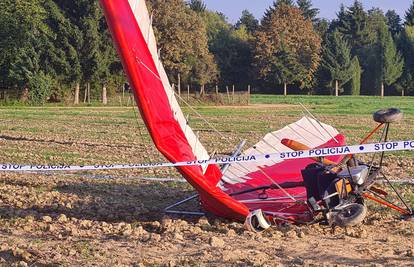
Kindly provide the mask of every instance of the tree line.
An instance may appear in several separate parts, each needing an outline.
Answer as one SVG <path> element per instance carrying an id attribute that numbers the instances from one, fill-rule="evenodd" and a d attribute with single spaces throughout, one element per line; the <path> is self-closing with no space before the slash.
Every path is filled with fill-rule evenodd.
<path id="1" fill-rule="evenodd" d="M 313 7 L 311 0 L 275 0 L 259 21 L 247 10 L 243 11 L 239 20 L 234 24 L 229 23 L 225 15 L 208 10 L 202 0 L 148 0 L 147 4 L 153 17 L 153 25 L 160 50 L 161 57 L 171 82 L 191 85 L 192 88 L 234 85 L 238 88 L 246 88 L 250 84 L 256 92 L 277 93 L 288 93 L 368 95 L 414 94 L 414 2 L 406 12 L 404 21 L 394 10 L 385 12 L 378 8 L 365 10 L 359 0 L 348 6 L 340 5 L 336 18 L 330 21 L 318 17 L 319 10 Z M 31 0 L 23 1 L 2 0 L 0 6 L 0 87 L 18 89 L 23 97 L 35 104 L 71 98 L 78 104 L 80 96 L 92 91 L 94 98 L 100 98 L 107 93 L 112 94 L 124 83 L 125 77 L 97 0 Z"/>

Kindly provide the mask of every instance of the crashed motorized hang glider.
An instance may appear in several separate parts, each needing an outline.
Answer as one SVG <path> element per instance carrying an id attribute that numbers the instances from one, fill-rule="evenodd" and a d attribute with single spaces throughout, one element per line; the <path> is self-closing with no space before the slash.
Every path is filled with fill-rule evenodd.
<path id="1" fill-rule="evenodd" d="M 231 164 L 222 168 L 216 165 L 200 166 L 182 166 L 176 167 L 186 180 L 197 190 L 202 206 L 205 210 L 218 216 L 243 222 L 252 230 L 261 230 L 269 227 L 271 222 L 311 223 L 315 221 L 318 214 L 324 214 L 323 219 L 335 224 L 345 226 L 360 223 L 365 215 L 364 197 L 370 198 L 399 211 L 404 215 L 412 215 L 412 210 L 408 207 L 404 209 L 379 198 L 387 194 L 380 189 L 372 187 L 375 178 L 380 173 L 380 168 L 369 165 L 360 164 L 351 156 L 331 156 L 323 159 L 303 159 L 274 161 L 267 165 L 261 165 L 257 162 Z M 180 108 L 159 57 L 152 25 L 152 17 L 150 17 L 144 0 L 100 0 L 108 25 L 143 119 L 158 150 L 171 162 L 184 162 L 210 158 L 208 153 L 190 127 Z M 322 123 L 311 116 L 306 116 L 278 131 L 267 134 L 262 140 L 253 147 L 242 153 L 243 155 L 284 152 L 314 148 L 337 147 L 345 145 L 345 137 L 332 127 Z M 391 121 L 400 118 L 399 110 L 390 110 L 383 114 L 377 114 L 377 121 L 381 123 L 368 137 L 383 127 L 385 138 Z M 351 163 L 343 170 L 336 167 L 346 162 Z"/>

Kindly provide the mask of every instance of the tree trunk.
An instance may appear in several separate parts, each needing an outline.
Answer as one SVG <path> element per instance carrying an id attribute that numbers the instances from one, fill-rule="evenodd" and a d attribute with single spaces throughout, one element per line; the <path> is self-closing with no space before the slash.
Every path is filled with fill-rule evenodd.
<path id="1" fill-rule="evenodd" d="M 384 96 L 384 84 L 385 83 L 381 82 L 381 98 L 385 97 Z"/>
<path id="2" fill-rule="evenodd" d="M 92 103 L 91 102 L 90 95 L 90 83 L 88 83 L 87 85 L 88 91 L 87 89 L 88 93 L 88 104 Z"/>
<path id="3" fill-rule="evenodd" d="M 80 87 L 80 83 L 78 81 L 75 86 L 74 104 L 77 105 L 79 104 Z"/>
<path id="4" fill-rule="evenodd" d="M 84 93 L 84 98 L 83 103 L 86 103 L 87 99 L 88 90 L 88 86 L 86 85 Z"/>
<path id="5" fill-rule="evenodd" d="M 102 101 L 103 105 L 107 105 L 108 101 L 107 100 L 107 89 L 105 85 L 103 85 L 102 90 Z"/>
<path id="6" fill-rule="evenodd" d="M 338 80 L 335 80 L 335 96 L 338 97 L 339 95 L 339 85 Z"/>
<path id="7" fill-rule="evenodd" d="M 287 83 L 284 83 L 284 96 L 287 96 Z"/>
<path id="8" fill-rule="evenodd" d="M 401 96 L 405 97 L 403 96 L 405 96 L 405 91 L 406 90 L 402 89 Z"/>

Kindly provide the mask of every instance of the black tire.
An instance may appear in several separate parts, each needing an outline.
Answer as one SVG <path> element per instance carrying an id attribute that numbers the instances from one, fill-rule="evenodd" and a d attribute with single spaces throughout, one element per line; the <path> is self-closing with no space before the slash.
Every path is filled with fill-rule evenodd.
<path id="1" fill-rule="evenodd" d="M 403 118 L 403 114 L 399 109 L 395 108 L 392 108 L 388 109 L 380 110 L 374 113 L 373 116 L 374 121 L 378 122 L 379 123 L 390 123 L 399 121 Z"/>
<path id="2" fill-rule="evenodd" d="M 357 225 L 362 223 L 365 218 L 367 213 L 367 209 L 364 205 L 356 203 L 352 203 L 348 205 L 347 205 L 335 214 L 334 220 L 336 225 L 340 227 L 348 227 Z"/>
<path id="3" fill-rule="evenodd" d="M 359 166 L 357 159 L 356 160 L 355 156 L 351 156 L 353 157 L 351 158 L 347 161 L 347 166 L 353 168 L 351 167 L 355 167 Z"/>

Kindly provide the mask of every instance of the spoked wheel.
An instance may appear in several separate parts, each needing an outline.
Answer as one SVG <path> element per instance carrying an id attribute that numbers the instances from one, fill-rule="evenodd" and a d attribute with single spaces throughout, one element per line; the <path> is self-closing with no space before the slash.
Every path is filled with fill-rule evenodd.
<path id="1" fill-rule="evenodd" d="M 338 211 L 334 216 L 334 221 L 337 226 L 344 227 L 354 226 L 359 224 L 362 223 L 367 214 L 367 210 L 366 206 L 361 204 L 356 203 L 352 203 L 345 206 Z"/>

